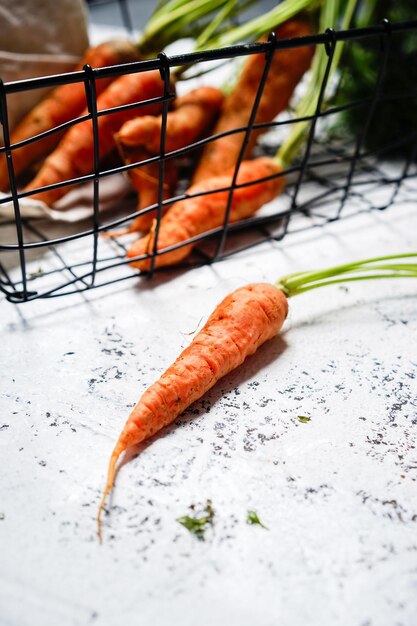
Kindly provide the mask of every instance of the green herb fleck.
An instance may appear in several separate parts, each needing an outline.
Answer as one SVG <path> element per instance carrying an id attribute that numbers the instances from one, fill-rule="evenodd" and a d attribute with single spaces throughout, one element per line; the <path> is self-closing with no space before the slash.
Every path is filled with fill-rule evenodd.
<path id="1" fill-rule="evenodd" d="M 200 541 L 205 541 L 205 532 L 209 526 L 213 526 L 213 522 L 215 513 L 212 504 L 211 500 L 207 500 L 205 506 L 196 509 L 196 505 L 191 505 L 192 511 L 196 511 L 194 516 L 187 515 L 176 519 L 183 526 Z"/>
<path id="2" fill-rule="evenodd" d="M 308 423 L 311 419 L 311 417 L 309 416 L 298 415 L 297 417 L 300 422 L 303 423 Z"/>
<path id="3" fill-rule="evenodd" d="M 35 271 L 29 274 L 29 277 L 32 279 L 42 276 L 44 273 L 43 269 L 41 267 L 37 267 L 39 268 Z"/>
<path id="4" fill-rule="evenodd" d="M 258 514 L 254 511 L 252 510 L 248 510 L 246 520 L 249 525 L 260 525 L 263 529 L 268 529 L 261 521 L 259 518 Z"/>

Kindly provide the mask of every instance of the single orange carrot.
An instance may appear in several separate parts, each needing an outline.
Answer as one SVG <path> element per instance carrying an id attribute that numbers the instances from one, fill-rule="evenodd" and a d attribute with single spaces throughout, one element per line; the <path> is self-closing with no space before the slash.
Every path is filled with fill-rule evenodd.
<path id="1" fill-rule="evenodd" d="M 177 202 L 170 208 L 161 220 L 158 237 L 157 251 L 161 253 L 155 257 L 155 267 L 170 265 L 180 262 L 188 256 L 195 244 L 191 243 L 164 253 L 165 249 L 180 243 L 223 225 L 230 187 L 232 183 L 232 174 L 214 177 L 189 187 L 188 194 L 194 196 Z M 284 185 L 281 167 L 271 159 L 262 157 L 255 160 L 242 162 L 236 181 L 237 185 L 249 185 L 237 187 L 234 192 L 229 217 L 229 223 L 252 216 L 259 208 L 279 194 Z M 136 241 L 127 252 L 129 258 L 147 254 L 153 250 L 155 234 L 151 233 Z M 132 265 L 142 270 L 150 269 L 150 257 L 142 260 L 131 261 Z M 207 192 L 214 192 L 207 195 L 193 195 Z M 264 181 L 260 180 L 270 176 L 275 177 Z"/>
<path id="2" fill-rule="evenodd" d="M 417 263 L 410 262 L 417 257 L 417 251 L 365 259 L 324 269 L 300 272 L 283 276 L 273 284 L 267 283 L 250 284 L 235 290 L 224 299 L 211 314 L 202 330 L 197 334 L 191 343 L 153 385 L 146 390 L 131 413 L 123 428 L 110 457 L 105 488 L 98 510 L 98 534 L 101 542 L 101 514 L 104 508 L 106 499 L 113 487 L 118 459 L 130 447 L 138 444 L 152 436 L 174 420 L 190 405 L 212 387 L 218 380 L 243 363 L 246 357 L 252 354 L 266 341 L 272 338 L 281 328 L 288 314 L 288 299 L 315 289 L 342 283 L 385 278 L 417 278 Z"/>
<path id="3" fill-rule="evenodd" d="M 84 83 L 75 83 L 73 84 L 65 84 L 55 89 L 25 116 L 11 134 L 11 143 L 14 144 L 42 133 L 73 119 L 80 115 L 86 105 L 85 88 Z M 74 70 L 80 70 L 87 64 L 94 68 L 103 67 L 138 60 L 139 56 L 137 47 L 128 41 L 116 40 L 103 43 L 87 50 L 82 60 Z M 46 154 L 56 146 L 63 134 L 62 130 L 13 151 L 13 164 L 15 175 L 19 175 L 37 159 Z M 8 188 L 9 183 L 8 172 L 5 158 L 3 153 L 0 157 L 0 190 Z M 98 79 L 95 87 L 98 95 L 112 82 L 113 77 Z"/>
<path id="4" fill-rule="evenodd" d="M 174 151 L 187 146 L 203 136 L 212 125 L 219 112 L 223 97 L 222 91 L 212 87 L 202 86 L 174 100 L 174 110 L 169 112 L 167 118 L 165 140 L 165 152 Z M 115 137 L 119 151 L 125 163 L 131 164 L 159 154 L 160 149 L 162 122 L 162 116 L 152 116 L 148 115 L 133 119 L 125 123 Z M 127 173 L 135 189 L 139 192 L 138 212 L 158 203 L 159 167 L 159 163 L 152 163 L 129 170 Z M 177 167 L 175 159 L 166 159 L 164 170 L 164 199 L 170 197 L 174 192 L 177 179 Z M 138 216 L 127 229 L 108 234 L 112 236 L 138 231 L 148 231 L 155 217 L 155 211 L 149 211 Z"/>
<path id="5" fill-rule="evenodd" d="M 107 497 L 113 486 L 117 462 L 121 454 L 129 448 L 142 442 L 150 437 L 177 418 L 185 409 L 212 387 L 221 378 L 243 363 L 246 357 L 254 353 L 265 342 L 275 336 L 285 321 L 288 310 L 287 298 L 280 289 L 271 284 L 259 283 L 245 286 L 234 291 L 221 302 L 210 316 L 202 330 L 197 334 L 191 343 L 157 381 L 146 390 L 130 415 L 119 437 L 110 459 L 106 484 L 98 514 L 98 533 L 101 541 L 101 515 Z"/>
<path id="6" fill-rule="evenodd" d="M 264 88 L 255 120 L 255 124 L 271 122 L 280 112 L 286 109 L 297 85 L 309 67 L 314 53 L 314 46 L 305 46 L 297 48 L 275 51 Z M 236 85 L 233 90 L 225 99 L 219 119 L 214 130 L 214 135 L 247 126 L 249 121 L 255 97 L 265 66 L 264 55 L 251 55 L 247 60 Z M 220 137 L 206 145 L 193 177 L 193 182 L 198 182 L 212 176 L 221 175 L 236 163 L 244 137 L 244 131 Z M 312 33 L 311 28 L 306 21 L 294 19 L 285 23 L 277 29 L 277 38 L 282 39 L 304 36 Z M 268 129 L 254 129 L 251 133 L 244 158 L 249 158 L 259 135 Z"/>
<path id="7" fill-rule="evenodd" d="M 94 141 L 91 120 L 86 120 L 75 125 L 67 132 L 55 150 L 49 156 L 36 176 L 24 190 L 28 191 L 43 186 L 57 183 L 91 173 L 93 169 Z M 137 73 L 123 75 L 111 83 L 97 100 L 97 111 L 109 109 L 162 96 L 164 92 L 163 82 L 158 71 L 146 71 Z M 161 103 L 152 103 L 141 107 L 124 110 L 114 113 L 109 113 L 98 118 L 99 152 L 100 159 L 109 154 L 115 147 L 114 135 L 124 122 L 139 115 L 156 114 L 161 110 Z M 42 200 L 48 204 L 52 204 L 67 193 L 70 187 L 67 186 L 35 194 L 31 197 Z"/>

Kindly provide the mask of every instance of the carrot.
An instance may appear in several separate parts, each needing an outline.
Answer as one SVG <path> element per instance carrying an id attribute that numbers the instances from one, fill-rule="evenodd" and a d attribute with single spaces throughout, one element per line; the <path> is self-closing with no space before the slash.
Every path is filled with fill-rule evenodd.
<path id="1" fill-rule="evenodd" d="M 158 204 L 158 194 L 160 169 L 159 162 L 153 162 L 139 166 L 126 172 L 133 186 L 138 192 L 138 204 L 136 210 L 141 211 Z M 143 213 L 136 217 L 132 223 L 126 229 L 104 233 L 103 237 L 112 237 L 138 231 L 148 231 L 155 217 L 155 209 Z M 177 181 L 177 165 L 175 159 L 166 159 L 164 167 L 163 199 L 167 199 L 173 194 Z M 124 150 L 124 163 L 131 164 L 146 160 L 154 156 L 147 152 L 145 148 L 139 147 Z"/>
<path id="2" fill-rule="evenodd" d="M 117 462 L 121 454 L 130 447 L 138 444 L 150 437 L 174 420 L 190 405 L 212 387 L 218 380 L 243 363 L 246 357 L 254 353 L 266 341 L 272 338 L 284 323 L 288 310 L 287 299 L 281 290 L 270 284 L 259 283 L 248 285 L 236 290 L 225 298 L 216 308 L 201 331 L 196 335 L 192 342 L 158 380 L 146 390 L 130 415 L 119 437 L 110 459 L 107 480 L 98 515 L 98 532 L 101 541 L 101 524 L 100 520 L 105 501 L 113 486 Z"/>
<path id="3" fill-rule="evenodd" d="M 45 185 L 59 183 L 72 178 L 89 174 L 93 168 L 94 143 L 91 120 L 86 120 L 75 125 L 67 132 L 55 150 L 45 161 L 41 169 L 24 191 L 29 191 Z M 140 73 L 126 74 L 113 81 L 97 100 L 97 107 L 98 111 L 159 97 L 163 95 L 164 89 L 163 82 L 158 71 L 146 71 Z M 114 135 L 124 122 L 136 116 L 159 112 L 161 108 L 161 103 L 153 103 L 139 108 L 132 108 L 109 114 L 98 117 L 99 153 L 101 159 L 112 151 L 115 147 Z M 51 204 L 66 194 L 70 190 L 68 186 L 34 194 L 32 197 Z"/>
<path id="4" fill-rule="evenodd" d="M 76 83 L 72 84 L 65 84 L 55 89 L 25 116 L 11 134 L 11 143 L 14 144 L 47 131 L 80 115 L 86 105 L 85 90 L 84 83 Z M 87 64 L 96 68 L 138 60 L 139 56 L 137 48 L 130 41 L 116 40 L 103 43 L 95 47 L 89 48 L 75 70 L 80 70 Z M 13 151 L 13 164 L 15 175 L 19 175 L 37 159 L 47 153 L 56 146 L 63 134 L 61 131 L 17 149 Z M 5 156 L 0 155 L 0 190 L 8 188 L 9 181 Z M 110 77 L 97 80 L 96 87 L 98 95 L 114 80 Z"/>
<path id="5" fill-rule="evenodd" d="M 192 186 L 188 189 L 188 195 L 193 196 L 177 202 L 169 209 L 161 221 L 158 237 L 157 251 L 161 253 L 155 257 L 155 267 L 170 265 L 180 262 L 190 254 L 194 244 L 184 245 L 174 250 L 163 252 L 166 248 L 185 242 L 192 238 L 223 225 L 230 187 L 232 183 L 232 173 L 224 176 L 218 176 Z M 232 222 L 252 216 L 256 210 L 279 194 L 284 184 L 284 178 L 279 175 L 282 171 L 279 165 L 269 158 L 263 157 L 255 160 L 242 162 L 237 179 L 237 185 L 249 185 L 237 187 L 234 192 L 228 222 Z M 128 258 L 144 255 L 153 250 L 155 236 L 151 233 L 135 242 L 128 251 Z M 150 269 L 150 258 L 147 259 L 132 261 L 132 265 L 142 270 Z M 264 181 L 259 180 L 270 176 L 275 177 Z M 212 192 L 207 195 L 193 195 Z"/>
<path id="6" fill-rule="evenodd" d="M 165 137 L 165 151 L 170 152 L 188 146 L 204 135 L 212 124 L 219 111 L 223 98 L 222 92 L 218 89 L 212 87 L 202 86 L 174 100 L 174 111 L 168 112 Z M 125 163 L 131 164 L 159 154 L 160 150 L 162 122 L 162 116 L 148 116 L 136 118 L 125 123 L 115 137 L 116 143 Z M 128 171 L 128 175 L 134 187 L 139 193 L 138 211 L 158 203 L 158 194 L 159 163 L 151 163 Z M 164 199 L 168 198 L 174 191 L 177 179 L 177 167 L 174 159 L 167 159 L 165 163 L 164 190 Z M 136 231 L 148 231 L 155 216 L 155 211 L 149 211 L 137 217 L 127 229 L 113 233 L 118 235 Z"/>
<path id="7" fill-rule="evenodd" d="M 279 113 L 287 108 L 295 88 L 310 65 L 314 50 L 311 45 L 285 50 L 278 50 L 274 54 L 255 120 L 256 124 L 271 122 Z M 255 97 L 264 69 L 263 54 L 248 57 L 234 90 L 225 99 L 219 119 L 214 130 L 214 135 L 231 131 L 248 125 Z M 212 140 L 205 148 L 193 177 L 193 183 L 222 174 L 236 163 L 244 137 L 244 131 Z M 279 39 L 305 36 L 312 32 L 308 22 L 294 19 L 285 23 L 276 30 Z M 252 130 L 244 157 L 249 159 L 259 135 L 268 128 Z"/>

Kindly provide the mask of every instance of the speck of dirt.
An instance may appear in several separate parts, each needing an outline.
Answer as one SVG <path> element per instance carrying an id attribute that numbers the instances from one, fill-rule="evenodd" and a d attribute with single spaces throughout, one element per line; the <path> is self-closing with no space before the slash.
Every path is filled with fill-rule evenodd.
<path id="1" fill-rule="evenodd" d="M 114 355 L 120 357 L 124 355 L 124 352 L 121 350 L 115 348 L 109 349 L 111 348 L 102 348 L 102 353 L 108 355 Z"/>

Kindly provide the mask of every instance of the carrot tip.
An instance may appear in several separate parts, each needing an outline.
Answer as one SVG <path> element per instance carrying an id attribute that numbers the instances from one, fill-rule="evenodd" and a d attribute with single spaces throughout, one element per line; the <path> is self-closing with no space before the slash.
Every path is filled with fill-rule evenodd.
<path id="1" fill-rule="evenodd" d="M 99 506 L 97 516 L 97 531 L 99 543 L 102 544 L 102 533 L 101 516 L 104 509 L 105 511 L 105 503 L 108 496 L 113 488 L 116 470 L 116 465 L 119 457 L 123 449 L 118 442 L 113 451 L 109 462 L 106 485 Z"/>

